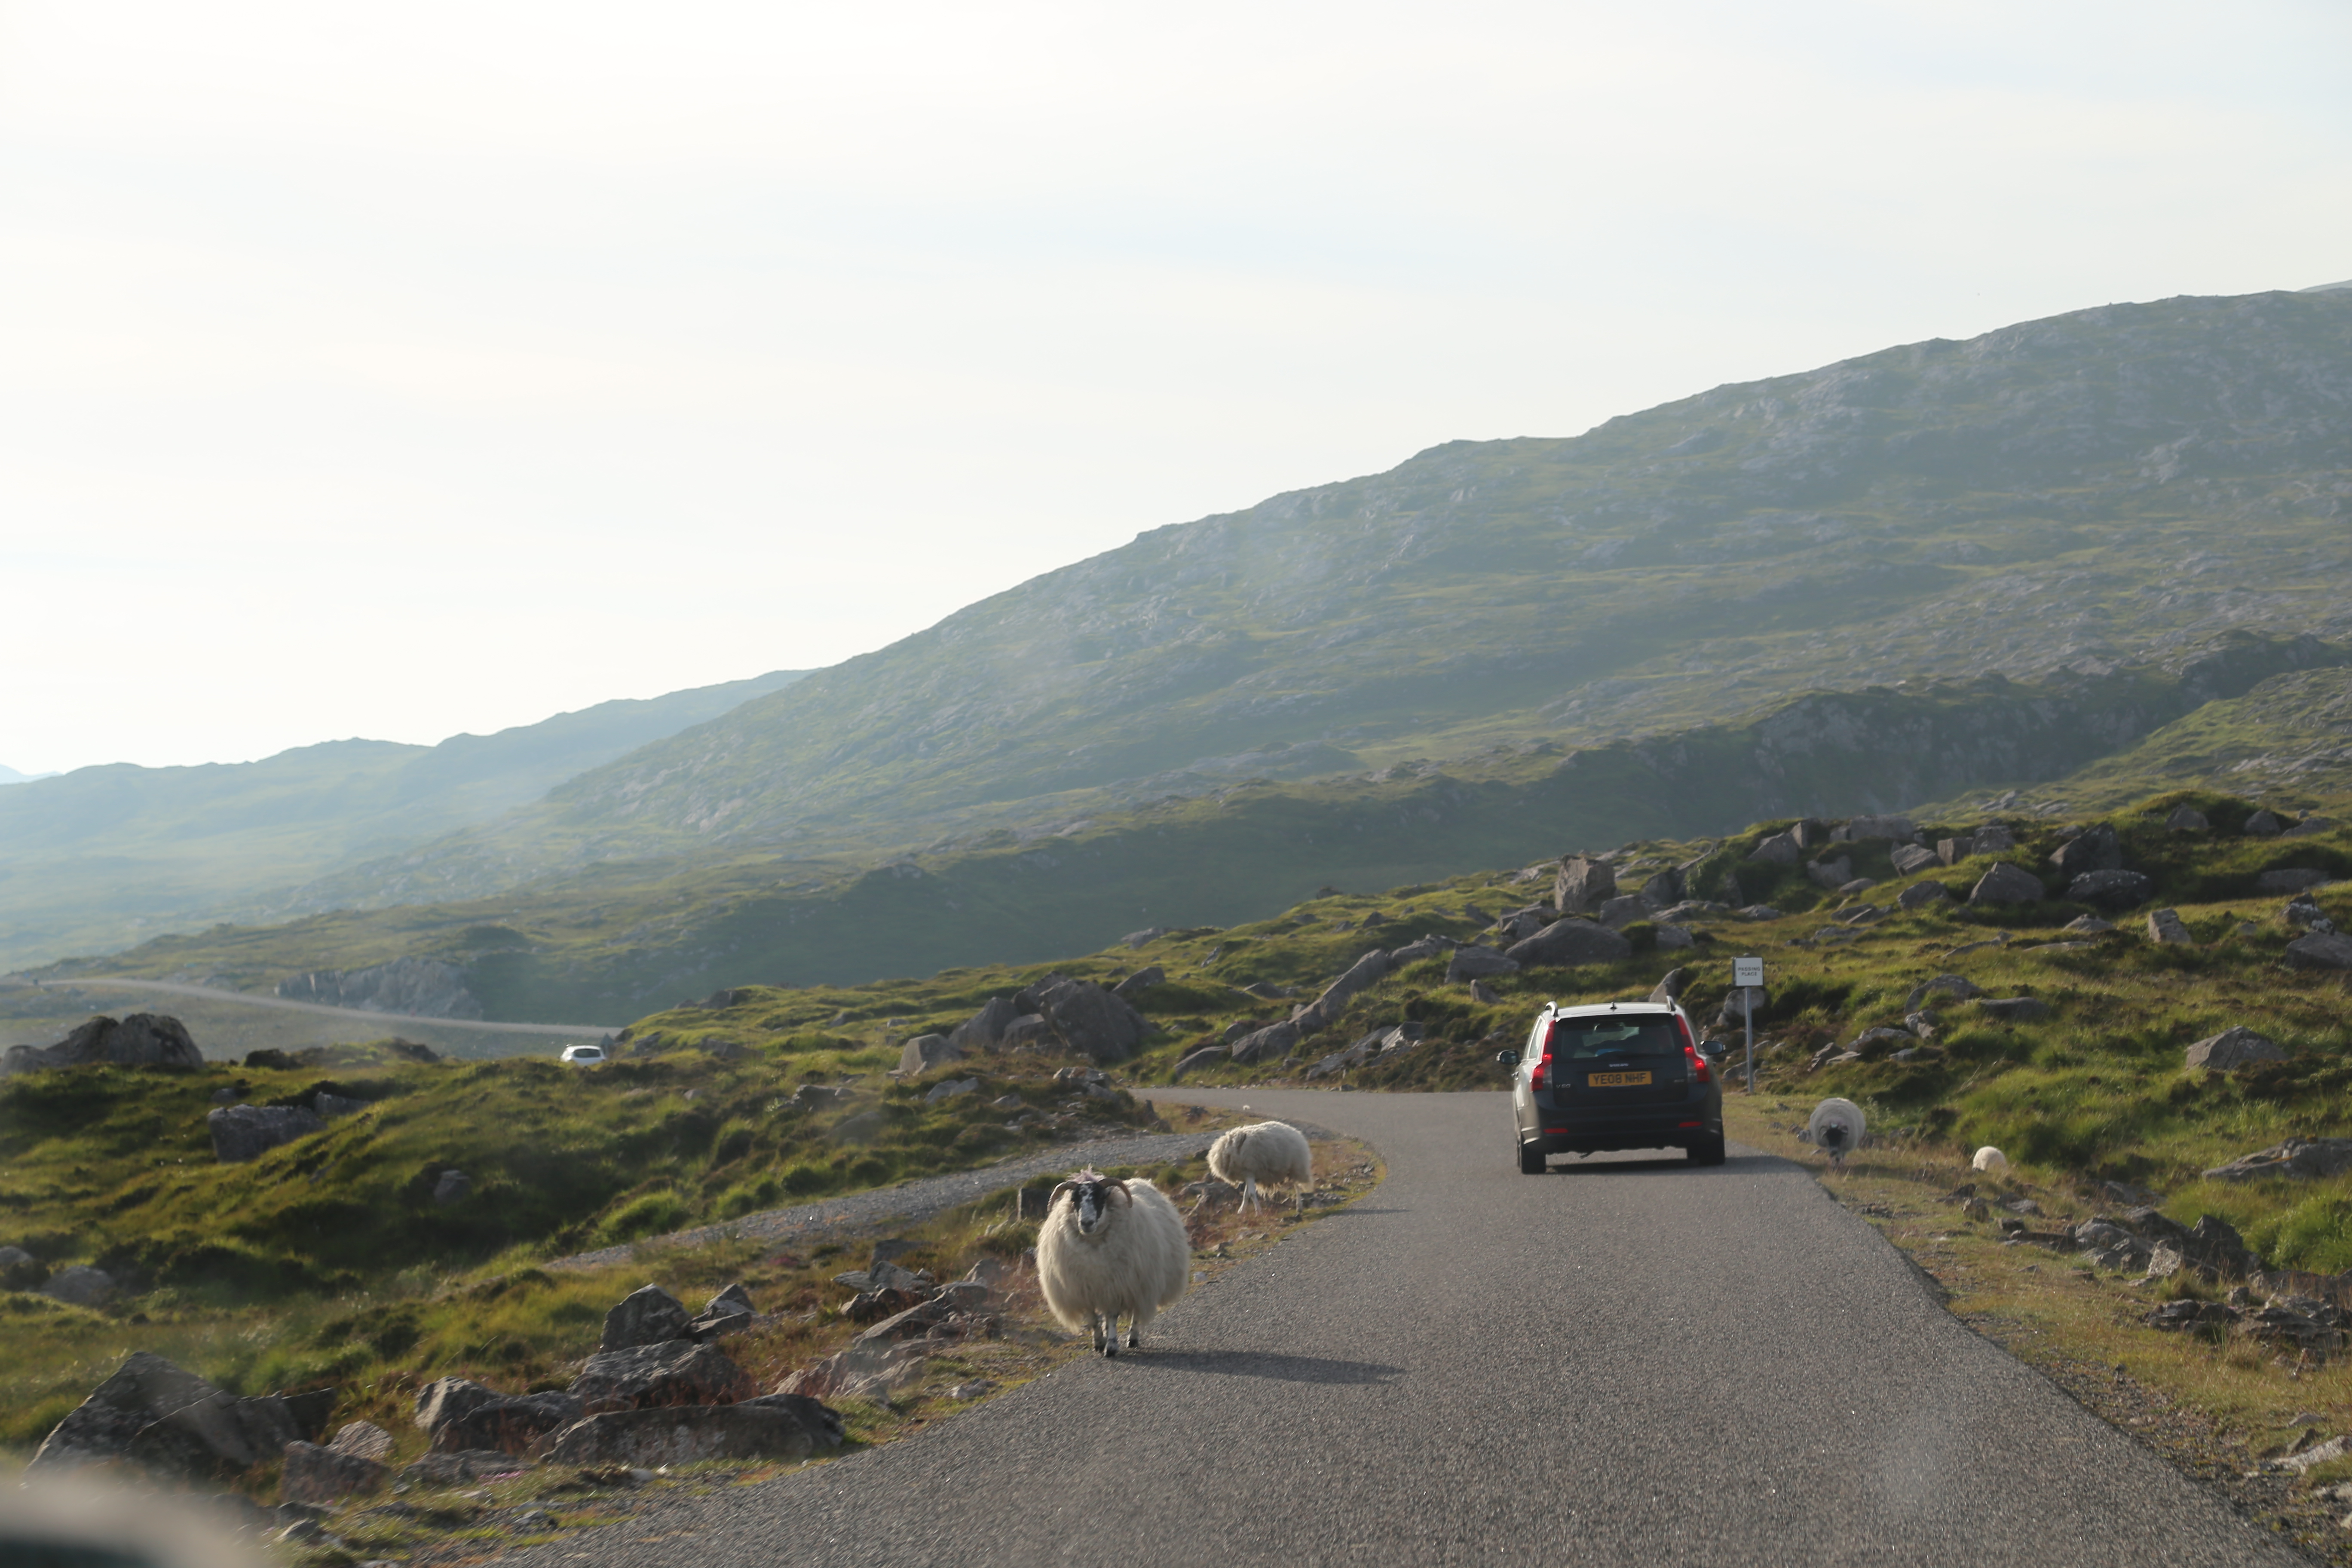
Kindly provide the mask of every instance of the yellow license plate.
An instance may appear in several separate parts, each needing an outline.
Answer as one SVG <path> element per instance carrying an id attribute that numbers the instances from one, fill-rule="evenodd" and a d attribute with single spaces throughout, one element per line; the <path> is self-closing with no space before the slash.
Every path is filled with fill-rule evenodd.
<path id="1" fill-rule="evenodd" d="M 1588 1085 L 1593 1088 L 1647 1086 L 1654 1081 L 1650 1071 L 1628 1071 L 1588 1074 Z"/>

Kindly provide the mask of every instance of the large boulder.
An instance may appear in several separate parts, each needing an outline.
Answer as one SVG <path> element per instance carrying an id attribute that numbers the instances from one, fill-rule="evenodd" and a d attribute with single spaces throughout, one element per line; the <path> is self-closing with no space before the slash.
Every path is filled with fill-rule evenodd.
<path id="1" fill-rule="evenodd" d="M 1835 858 L 1813 862 L 1805 866 L 1805 875 L 1817 885 L 1833 892 L 1853 879 L 1853 867 L 1849 857 L 1840 856 Z"/>
<path id="2" fill-rule="evenodd" d="M 1731 988 L 1718 1007 L 1715 1022 L 1725 1027 L 1743 1026 L 1750 1017 L 1761 1021 L 1768 1014 L 1769 995 L 1766 988 L 1759 986 Z"/>
<path id="3" fill-rule="evenodd" d="M 1904 889 L 1896 897 L 1896 904 L 1905 910 L 1912 910 L 1951 900 L 1952 895 L 1949 888 L 1940 880 L 1928 879 L 1920 881 Z"/>
<path id="4" fill-rule="evenodd" d="M 2013 904 L 2037 901 L 2044 897 L 2045 890 L 2038 878 L 2007 862 L 1995 862 L 1970 891 L 1968 902 L 1978 905 Z"/>
<path id="5" fill-rule="evenodd" d="M 73 1265 L 58 1271 L 38 1287 L 38 1293 L 70 1305 L 88 1307 L 101 1306 L 113 1298 L 117 1289 L 116 1281 L 105 1271 L 88 1265 Z"/>
<path id="6" fill-rule="evenodd" d="M 1977 855 L 2010 853 L 2015 849 L 2016 842 L 2013 833 L 2006 824 L 1990 823 L 1979 827 L 1970 838 L 1970 853 Z"/>
<path id="7" fill-rule="evenodd" d="M 32 1290 L 48 1277 L 48 1270 L 34 1255 L 18 1247 L 0 1247 L 0 1290 Z"/>
<path id="8" fill-rule="evenodd" d="M 2140 872 L 2120 869 L 2095 869 L 2075 875 L 2069 883 L 2065 896 L 2070 900 L 2116 910 L 2127 909 L 2146 900 L 2153 892 L 2153 882 Z"/>
<path id="9" fill-rule="evenodd" d="M 393 1472 L 383 1461 L 362 1455 L 298 1440 L 288 1443 L 282 1451 L 281 1493 L 288 1501 L 329 1506 L 347 1497 L 373 1494 L 391 1481 Z"/>
<path id="10" fill-rule="evenodd" d="M 1445 978 L 1448 984 L 1457 984 L 1517 972 L 1520 967 L 1518 962 L 1486 946 L 1471 944 L 1456 948 L 1451 955 Z"/>
<path id="11" fill-rule="evenodd" d="M 2288 966 L 2300 969 L 2330 970 L 2352 970 L 2352 937 L 2337 931 L 2320 931 L 2315 930 L 2287 943 L 2283 957 Z"/>
<path id="12" fill-rule="evenodd" d="M 718 1347 L 681 1339 L 656 1344 L 597 1353 L 589 1357 L 571 1388 L 591 1415 L 611 1410 L 729 1402 L 749 1397 L 757 1390 L 753 1381 Z"/>
<path id="13" fill-rule="evenodd" d="M 1654 988 L 1648 999 L 1653 1004 L 1672 1004 L 1677 1002 L 1690 982 L 1692 975 L 1690 969 L 1678 967 L 1669 971 Z"/>
<path id="14" fill-rule="evenodd" d="M 383 1428 L 366 1420 L 350 1422 L 336 1432 L 327 1447 L 332 1451 L 388 1463 L 393 1455 L 395 1443 L 391 1434 Z"/>
<path id="15" fill-rule="evenodd" d="M 1097 1063 L 1123 1061 L 1134 1055 L 1152 1030 L 1149 1021 L 1126 1000 L 1093 982 L 1063 980 L 1039 993 L 1039 1009 L 1066 1046 Z"/>
<path id="16" fill-rule="evenodd" d="M 997 1049 L 1002 1046 L 1004 1030 L 1021 1015 L 1019 1009 L 1010 998 L 996 996 L 990 998 L 973 1016 L 950 1032 L 946 1038 L 960 1052 Z"/>
<path id="17" fill-rule="evenodd" d="M 1300 1041 L 1300 1029 L 1294 1022 L 1283 1021 L 1249 1033 L 1234 1042 L 1229 1048 L 1230 1058 L 1240 1063 L 1254 1063 L 1269 1060 L 1279 1060 L 1288 1056 Z"/>
<path id="18" fill-rule="evenodd" d="M 300 1107 L 263 1107 L 235 1105 L 212 1110 L 207 1115 L 207 1124 L 216 1159 L 223 1163 L 247 1163 L 275 1148 L 326 1129 L 325 1120 Z"/>
<path id="19" fill-rule="evenodd" d="M 1164 967 L 1154 964 L 1140 970 L 1126 977 L 1111 988 L 1114 995 L 1131 1003 L 1145 992 L 1166 983 L 1167 977 Z"/>
<path id="20" fill-rule="evenodd" d="M 1524 967 L 1566 967 L 1618 961 L 1632 955 L 1632 942 L 1623 935 L 1591 921 L 1563 918 L 1508 949 L 1506 955 Z"/>
<path id="21" fill-rule="evenodd" d="M 1782 832 L 1764 838 L 1748 857 L 1748 860 L 1771 864 L 1793 866 L 1801 858 L 1802 848 L 1794 832 Z"/>
<path id="22" fill-rule="evenodd" d="M 1393 965 L 1387 952 L 1376 949 L 1362 953 L 1338 979 L 1332 982 L 1314 1002 L 1298 1010 L 1292 1017 L 1301 1037 L 1312 1035 L 1336 1022 L 1352 997 L 1387 975 Z"/>
<path id="23" fill-rule="evenodd" d="M 1555 879 L 1552 906 L 1562 914 L 1589 913 L 1617 894 L 1614 871 L 1607 862 L 1581 856 L 1570 856 L 1562 858 Z"/>
<path id="24" fill-rule="evenodd" d="M 426 1384 L 416 1394 L 414 1405 L 414 1423 L 429 1435 L 443 1424 L 476 1408 L 503 1396 L 479 1383 L 459 1377 L 446 1377 Z"/>
<path id="25" fill-rule="evenodd" d="M 1958 1002 L 1971 1000 L 1982 995 L 1981 990 L 1965 977 L 1956 974 L 1941 974 L 1919 983 L 1907 994 L 1901 1010 L 1906 1014 L 1916 1011 L 1928 997 L 1940 994 Z"/>
<path id="26" fill-rule="evenodd" d="M 278 1395 L 236 1397 L 149 1352 L 134 1352 L 51 1431 L 26 1468 L 30 1470 L 68 1468 L 84 1463 L 119 1459 L 163 1475 L 190 1479 L 219 1479 L 280 1457 L 288 1444 L 313 1437 L 294 1404 Z"/>
<path id="27" fill-rule="evenodd" d="M 1637 921 L 1650 919 L 1654 911 L 1638 895 L 1621 895 L 1603 901 L 1594 915 L 1601 924 L 1613 931 L 1620 931 Z"/>
<path id="28" fill-rule="evenodd" d="M 553 1391 L 499 1398 L 478 1405 L 441 1424 L 431 1434 L 431 1445 L 436 1451 L 456 1452 L 492 1449 L 513 1454 L 527 1453 L 538 1440 L 583 1418 L 586 1411 L 582 1396 Z"/>
<path id="29" fill-rule="evenodd" d="M 592 1415 L 564 1429 L 545 1447 L 545 1459 L 573 1466 L 622 1465 L 643 1468 L 717 1460 L 802 1459 L 839 1447 L 845 1434 L 840 1416 L 813 1398 L 782 1393 L 751 1398 L 729 1405 L 614 1411 Z"/>
<path id="30" fill-rule="evenodd" d="M 929 1034 L 909 1039 L 903 1046 L 896 1071 L 902 1076 L 919 1075 L 932 1068 L 961 1058 L 963 1053 L 945 1035 Z"/>
<path id="31" fill-rule="evenodd" d="M 2228 1071 L 2263 1061 L 2287 1059 L 2288 1052 L 2273 1040 L 2243 1026 L 2236 1026 L 2194 1043 L 2185 1048 L 2185 1065 L 2220 1071 Z"/>
<path id="32" fill-rule="evenodd" d="M 0 1077 L 14 1072 L 100 1065 L 188 1069 L 202 1067 L 204 1058 L 179 1019 L 166 1016 L 136 1013 L 119 1021 L 110 1016 L 93 1016 L 52 1047 L 12 1047 L 0 1060 Z"/>
<path id="33" fill-rule="evenodd" d="M 1910 876 L 1940 863 L 1936 852 L 1925 847 L 1910 844 L 1900 844 L 1892 850 L 1890 857 L 1894 870 L 1900 876 Z"/>
<path id="34" fill-rule="evenodd" d="M 604 1318 L 598 1351 L 623 1350 L 688 1337 L 689 1316 L 680 1301 L 658 1286 L 648 1282 L 611 1308 Z"/>
<path id="35" fill-rule="evenodd" d="M 1191 1051 L 1176 1062 L 1171 1071 L 1171 1081 L 1180 1080 L 1190 1071 L 1219 1063 L 1229 1058 L 1228 1048 L 1221 1045 L 1213 1045 Z"/>
<path id="36" fill-rule="evenodd" d="M 2088 873 L 2118 871 L 2122 867 L 2121 843 L 2114 827 L 2104 824 L 2089 827 L 2052 852 L 2047 860 L 2053 868 L 2073 879 Z"/>
<path id="37" fill-rule="evenodd" d="M 1667 868 L 1654 873 L 1638 891 L 1641 901 L 1653 915 L 1658 914 L 1684 901 L 1686 896 L 1685 871 L 1678 868 Z"/>
<path id="38" fill-rule="evenodd" d="M 2210 830 L 2210 822 L 2205 816 L 2187 804 L 2175 808 L 2166 820 L 2165 826 L 2175 833 L 2202 833 Z"/>

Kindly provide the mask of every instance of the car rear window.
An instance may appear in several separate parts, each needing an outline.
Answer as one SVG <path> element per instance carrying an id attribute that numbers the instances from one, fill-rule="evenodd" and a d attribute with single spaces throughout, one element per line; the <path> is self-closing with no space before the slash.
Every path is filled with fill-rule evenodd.
<path id="1" fill-rule="evenodd" d="M 1634 1017 L 1557 1018 L 1552 1028 L 1549 1047 L 1556 1058 L 1571 1059 L 1603 1057 L 1681 1055 L 1683 1043 L 1675 1022 L 1670 1016 L 1653 1016 Z"/>

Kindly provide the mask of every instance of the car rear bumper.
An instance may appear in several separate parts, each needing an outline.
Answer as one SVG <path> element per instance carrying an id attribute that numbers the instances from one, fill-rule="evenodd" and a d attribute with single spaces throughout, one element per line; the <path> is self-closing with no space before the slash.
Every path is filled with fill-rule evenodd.
<path id="1" fill-rule="evenodd" d="M 1545 1115 L 1538 1131 L 1528 1142 L 1539 1145 L 1545 1154 L 1660 1148 L 1688 1148 L 1694 1143 L 1722 1139 L 1724 1131 L 1720 1112 L 1692 1106 L 1664 1106 L 1638 1114 L 1616 1113 L 1602 1117 L 1570 1117 L 1555 1111 Z"/>

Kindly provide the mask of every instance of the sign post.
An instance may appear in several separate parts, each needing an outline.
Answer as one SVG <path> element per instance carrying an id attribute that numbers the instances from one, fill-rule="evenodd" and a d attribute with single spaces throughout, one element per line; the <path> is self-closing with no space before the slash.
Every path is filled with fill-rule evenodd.
<path id="1" fill-rule="evenodd" d="M 1763 986 L 1763 963 L 1760 957 L 1748 956 L 1734 959 L 1734 985 L 1742 991 L 1746 1041 L 1746 1056 L 1744 1074 L 1745 1092 L 1754 1093 L 1753 1072 L 1753 1004 L 1755 993 Z"/>

